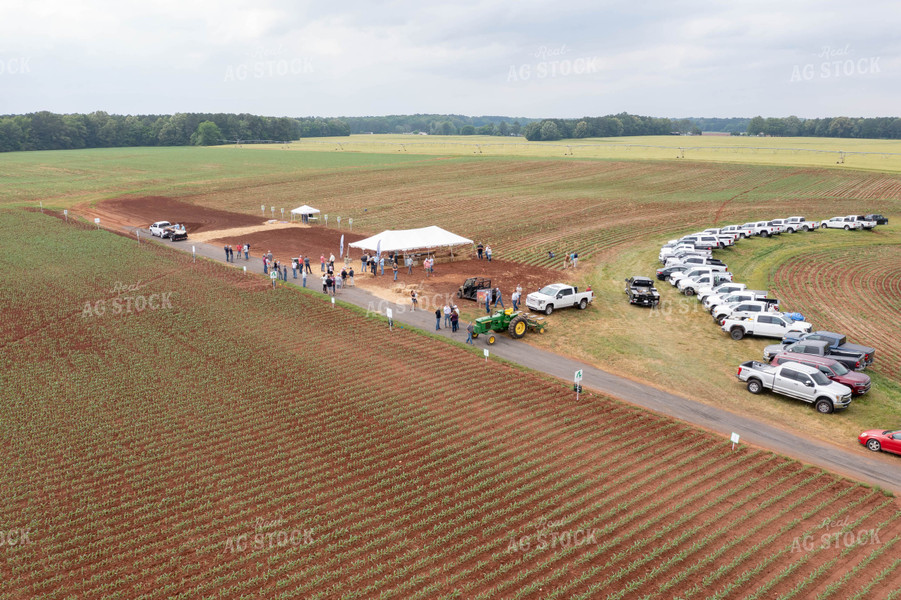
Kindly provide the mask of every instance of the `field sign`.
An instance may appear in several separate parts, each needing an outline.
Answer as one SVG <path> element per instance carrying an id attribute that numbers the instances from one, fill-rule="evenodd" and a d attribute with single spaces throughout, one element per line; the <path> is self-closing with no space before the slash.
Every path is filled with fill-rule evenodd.
<path id="1" fill-rule="evenodd" d="M 391 308 L 386 308 L 386 315 L 389 320 L 393 318 L 393 312 Z"/>
<path id="2" fill-rule="evenodd" d="M 583 378 L 583 370 L 581 369 L 576 371 L 575 370 L 574 378 L 574 382 L 577 383 L 581 382 Z"/>
<path id="3" fill-rule="evenodd" d="M 487 348 L 483 350 L 483 351 L 486 363 L 487 363 L 489 355 L 489 351 Z"/>
<path id="4" fill-rule="evenodd" d="M 732 432 L 731 434 L 732 450 L 734 450 L 736 444 L 738 444 L 739 440 L 739 434 Z"/>

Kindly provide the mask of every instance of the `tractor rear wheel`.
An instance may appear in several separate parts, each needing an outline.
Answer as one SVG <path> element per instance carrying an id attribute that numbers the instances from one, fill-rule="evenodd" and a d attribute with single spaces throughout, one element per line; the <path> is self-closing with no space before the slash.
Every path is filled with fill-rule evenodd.
<path id="1" fill-rule="evenodd" d="M 525 317 L 520 315 L 514 318 L 510 323 L 508 327 L 508 332 L 513 339 L 521 339 L 526 333 L 527 329 L 527 325 Z"/>

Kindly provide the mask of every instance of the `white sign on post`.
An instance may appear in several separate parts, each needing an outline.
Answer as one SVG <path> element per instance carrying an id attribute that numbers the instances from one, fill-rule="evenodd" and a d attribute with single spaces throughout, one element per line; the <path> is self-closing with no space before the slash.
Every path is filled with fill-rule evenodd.
<path id="1" fill-rule="evenodd" d="M 393 310 L 390 308 L 386 308 L 386 315 L 389 320 L 393 318 Z"/>
<path id="2" fill-rule="evenodd" d="M 337 222 L 340 227 L 341 221 L 341 217 L 339 216 L 337 216 Z"/>
<path id="3" fill-rule="evenodd" d="M 281 208 L 281 212 L 283 218 L 284 216 L 284 208 Z"/>
<path id="4" fill-rule="evenodd" d="M 243 271 L 246 276 L 247 269 L 246 265 L 245 267 L 244 265 L 243 270 Z"/>
<path id="5" fill-rule="evenodd" d="M 261 210 L 264 214 L 265 210 L 265 205 L 261 205 Z"/>
<path id="6" fill-rule="evenodd" d="M 489 351 L 487 348 L 483 350 L 483 351 L 486 363 L 487 363 L 489 355 Z"/>
<path id="7" fill-rule="evenodd" d="M 350 217 L 348 220 L 348 223 L 351 229 L 352 229 L 353 221 L 352 217 L 351 219 Z"/>
<path id="8" fill-rule="evenodd" d="M 332 308 L 334 308 L 335 304 L 335 299 L 333 296 L 331 299 Z"/>
<path id="9" fill-rule="evenodd" d="M 66 209 L 64 209 L 64 214 L 66 222 L 67 222 L 68 218 L 68 210 Z"/>
<path id="10" fill-rule="evenodd" d="M 575 372 L 574 378 L 574 382 L 577 383 L 581 382 L 583 378 L 583 370 L 580 369 Z"/>
<path id="11" fill-rule="evenodd" d="M 95 224 L 97 225 L 97 229 L 99 229 L 100 222 L 100 218 L 98 217 L 94 219 Z"/>
<path id="12" fill-rule="evenodd" d="M 732 432 L 731 437 L 732 446 L 732 450 L 734 450 L 735 445 L 740 442 L 739 441 L 739 434 Z"/>
<path id="13" fill-rule="evenodd" d="M 196 261 L 196 250 L 195 246 L 192 245 L 192 258 L 195 263 Z"/>

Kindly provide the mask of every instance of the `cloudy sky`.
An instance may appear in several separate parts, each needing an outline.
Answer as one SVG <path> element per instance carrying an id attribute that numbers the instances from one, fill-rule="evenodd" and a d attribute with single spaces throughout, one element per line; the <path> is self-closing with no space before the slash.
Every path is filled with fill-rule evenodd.
<path id="1" fill-rule="evenodd" d="M 225 0 L 153 0 L 137 3 L 101 0 L 3 0 L 0 32 L 0 114 L 42 111 L 134 114 L 188 112 L 244 112 L 276 116 L 350 116 L 423 113 L 541 117 L 574 117 L 625 112 L 664 117 L 709 116 L 897 116 L 901 111 L 901 13 L 896 2 L 870 0 L 866 2 L 787 0 L 680 1 L 522 0 L 393 1 Z"/>

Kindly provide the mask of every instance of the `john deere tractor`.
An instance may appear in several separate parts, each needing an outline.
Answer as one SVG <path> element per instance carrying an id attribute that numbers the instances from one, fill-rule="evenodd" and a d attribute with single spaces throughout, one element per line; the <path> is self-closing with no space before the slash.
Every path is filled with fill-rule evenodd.
<path id="1" fill-rule="evenodd" d="M 486 340 L 489 345 L 494 344 L 496 340 L 495 333 L 508 332 L 513 339 L 521 339 L 529 328 L 543 334 L 546 326 L 543 317 L 538 317 L 519 311 L 515 311 L 512 308 L 496 312 L 492 315 L 477 318 L 474 323 L 473 339 L 482 334 L 487 334 Z"/>

